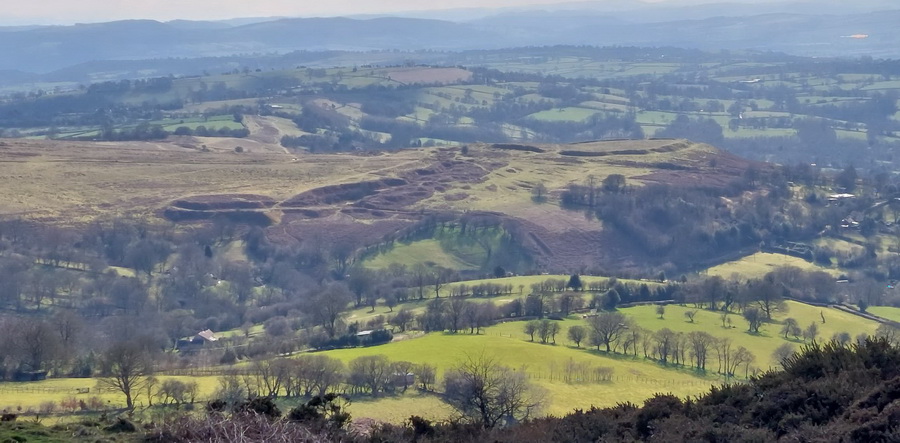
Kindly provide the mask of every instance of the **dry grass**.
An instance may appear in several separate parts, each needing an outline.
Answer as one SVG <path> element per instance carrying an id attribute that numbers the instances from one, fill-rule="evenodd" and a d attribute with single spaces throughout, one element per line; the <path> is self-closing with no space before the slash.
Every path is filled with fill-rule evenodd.
<path id="1" fill-rule="evenodd" d="M 139 142 L 103 143 L 17 140 L 5 140 L 0 147 L 0 184 L 8 197 L 0 205 L 0 214 L 20 214 L 35 219 L 78 223 L 109 213 L 153 214 L 175 199 L 192 195 L 245 193 L 262 195 L 282 200 L 316 187 L 396 175 L 431 164 L 439 153 L 435 150 L 405 150 L 394 153 L 366 156 L 348 154 L 312 155 L 288 153 L 270 141 L 295 130 L 282 119 L 247 117 L 247 123 L 255 132 L 249 139 L 179 137 L 172 142 Z M 634 178 L 652 172 L 647 162 L 674 161 L 709 148 L 702 145 L 692 145 L 684 151 L 638 155 L 610 155 L 603 157 L 566 157 L 559 153 L 565 146 L 546 146 L 547 152 L 539 154 L 497 150 L 485 145 L 471 146 L 471 157 L 457 156 L 457 160 L 472 161 L 488 174 L 483 182 L 474 184 L 450 183 L 450 188 L 416 204 L 413 208 L 502 211 L 514 216 L 525 216 L 543 212 L 564 213 L 549 205 L 540 207 L 531 202 L 531 187 L 542 181 L 551 191 L 564 189 L 569 183 L 580 183 L 591 174 L 599 180 L 610 174 L 624 174 L 633 185 L 641 183 Z M 657 148 L 671 142 L 663 141 L 622 141 L 576 145 L 579 150 L 632 150 Z M 469 198 L 450 202 L 444 196 L 464 192 Z M 239 155 L 233 151 L 237 145 L 249 151 Z"/>
<path id="2" fill-rule="evenodd" d="M 174 199 L 190 195 L 244 193 L 250 193 L 285 199 L 311 188 L 342 182 L 363 180 L 374 176 L 389 175 L 394 168 L 422 161 L 428 155 L 421 151 L 405 151 L 390 155 L 365 157 L 350 155 L 320 155 L 305 157 L 285 153 L 257 152 L 251 148 L 249 153 L 219 152 L 200 152 L 201 140 L 179 141 L 184 146 L 194 145 L 197 149 L 192 149 L 170 143 L 92 143 L 7 140 L 0 148 L 0 186 L 7 196 L 0 205 L 0 214 L 19 214 L 35 219 L 73 223 L 83 222 L 105 214 L 122 213 L 151 215 Z M 252 147 L 252 140 L 236 139 L 215 139 L 220 142 Z"/>

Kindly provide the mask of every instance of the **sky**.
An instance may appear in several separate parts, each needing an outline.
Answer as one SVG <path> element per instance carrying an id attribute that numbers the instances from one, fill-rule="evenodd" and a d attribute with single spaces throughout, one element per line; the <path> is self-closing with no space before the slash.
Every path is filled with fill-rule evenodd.
<path id="1" fill-rule="evenodd" d="M 212 20 L 246 17 L 288 16 L 293 17 L 330 16 L 464 8 L 498 8 L 539 4 L 570 3 L 574 0 L 434 0 L 430 1 L 414 0 L 76 0 L 42 0 L 36 1 L 0 0 L 3 12 L 0 16 L 0 24 L 9 25 L 42 24 L 65 24 L 99 22 L 126 19 L 140 19 L 171 20 L 175 19 Z M 668 0 L 646 0 L 646 2 L 655 2 Z"/>

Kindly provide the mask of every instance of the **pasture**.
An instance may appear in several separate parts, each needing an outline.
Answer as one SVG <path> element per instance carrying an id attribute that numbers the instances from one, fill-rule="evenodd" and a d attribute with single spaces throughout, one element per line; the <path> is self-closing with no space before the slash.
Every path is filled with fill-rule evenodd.
<path id="1" fill-rule="evenodd" d="M 885 319 L 900 323 L 900 308 L 889 306 L 872 306 L 867 308 L 867 312 Z"/>
<path id="2" fill-rule="evenodd" d="M 594 110 L 581 107 L 567 107 L 563 108 L 556 108 L 529 115 L 528 117 L 538 120 L 547 121 L 571 121 L 580 122 L 585 121 L 598 113 Z"/>
<path id="3" fill-rule="evenodd" d="M 479 269 L 479 264 L 468 262 L 450 252 L 446 251 L 440 241 L 435 239 L 426 239 L 404 244 L 397 244 L 387 252 L 379 254 L 364 262 L 364 266 L 374 269 L 385 269 L 392 264 L 398 264 L 410 267 L 420 263 L 430 266 L 438 266 L 446 268 L 461 270 L 474 270 Z"/>
<path id="4" fill-rule="evenodd" d="M 611 406 L 624 401 L 639 402 L 657 392 L 671 392 L 682 396 L 700 393 L 719 380 L 714 377 L 699 376 L 688 371 L 673 371 L 655 363 L 621 356 L 607 357 L 586 349 L 577 349 L 564 343 L 564 336 L 557 336 L 557 345 L 533 343 L 522 339 L 520 332 L 507 332 L 507 326 L 487 328 L 482 335 L 433 333 L 420 338 L 401 341 L 378 347 L 329 351 L 325 354 L 338 358 L 346 362 L 363 355 L 384 355 L 392 360 L 431 364 L 438 368 L 438 379 L 442 377 L 443 371 L 454 366 L 468 355 L 485 354 L 510 367 L 525 371 L 539 385 L 549 390 L 547 414 L 558 415 L 569 412 L 575 408 L 588 408 L 592 406 Z M 558 379 L 565 363 L 571 359 L 576 362 L 588 363 L 596 367 L 607 367 L 613 369 L 613 378 L 611 382 L 568 384 Z M 521 321 L 506 324 L 521 327 Z M 409 409 L 408 415 L 415 413 L 415 409 Z"/>
<path id="5" fill-rule="evenodd" d="M 841 272 L 837 269 L 823 267 L 800 258 L 783 254 L 763 252 L 758 252 L 736 260 L 716 265 L 705 270 L 703 274 L 711 276 L 719 276 L 725 278 L 736 276 L 746 279 L 753 278 L 759 278 L 780 267 L 792 266 L 809 271 L 826 271 L 836 276 Z"/>
<path id="6" fill-rule="evenodd" d="M 715 373 L 715 357 L 710 357 L 711 372 L 699 373 L 686 366 L 666 365 L 638 356 L 601 352 L 584 344 L 578 349 L 565 337 L 568 327 L 587 324 L 580 316 L 574 315 L 559 322 L 561 329 L 553 343 L 530 342 L 522 321 L 512 321 L 485 328 L 482 334 L 438 333 L 398 337 L 398 341 L 382 346 L 325 351 L 325 354 L 346 362 L 364 355 L 384 355 L 392 360 L 432 364 L 438 369 L 438 381 L 446 370 L 468 356 L 482 353 L 518 370 L 525 371 L 536 384 L 547 390 L 547 415 L 562 415 L 576 408 L 602 407 L 628 401 L 638 403 L 657 392 L 671 393 L 684 397 L 705 392 L 710 386 L 726 381 Z M 795 302 L 787 302 L 785 311 L 776 313 L 774 322 L 764 324 L 758 333 L 749 333 L 742 316 L 733 313 L 723 320 L 721 312 L 669 304 L 662 319 L 657 314 L 655 306 L 649 305 L 621 308 L 622 313 L 646 330 L 655 332 L 665 327 L 677 332 L 705 331 L 718 338 L 729 338 L 735 346 L 744 346 L 756 356 L 750 367 L 765 370 L 778 366 L 771 355 L 781 344 L 788 343 L 799 349 L 805 342 L 790 336 L 786 338 L 780 333 L 781 321 L 789 317 L 796 318 L 802 327 L 815 322 L 819 329 L 819 340 L 829 340 L 834 334 L 846 332 L 852 337 L 862 333 L 873 334 L 878 323 L 839 310 L 817 307 Z M 38 412 L 49 403 L 59 403 L 62 399 L 73 397 L 118 409 L 123 401 L 120 394 L 98 390 L 94 379 L 51 379 L 41 382 L 0 384 L 0 409 Z M 398 396 L 354 398 L 349 410 L 356 418 L 367 417 L 398 423 L 414 414 L 434 419 L 446 418 L 454 412 L 436 396 L 411 390 Z M 584 364 L 594 368 L 610 368 L 612 375 L 608 382 L 566 382 L 563 378 L 564 367 L 569 362 Z M 553 276 L 528 276 L 455 283 L 471 285 L 486 282 L 520 288 L 550 278 L 568 278 L 563 275 Z M 210 398 L 218 385 L 218 378 L 213 376 L 185 377 L 159 376 L 160 381 L 171 378 L 199 383 L 199 399 Z M 361 321 L 386 312 L 361 308 L 348 314 L 348 321 Z M 872 307 L 872 313 L 890 318 L 900 318 L 896 308 Z M 408 303 L 402 306 L 420 312 L 427 300 Z M 584 284 L 605 278 L 582 276 Z M 683 314 L 689 310 L 697 310 L 692 322 Z M 472 299 L 476 301 L 503 301 L 504 297 L 493 299 Z M 144 396 L 137 400 L 139 405 L 146 405 Z M 254 327 L 253 335 L 261 333 L 261 327 Z M 89 389 L 91 393 L 78 393 L 78 389 Z M 452 285 L 441 290 L 446 296 Z"/>

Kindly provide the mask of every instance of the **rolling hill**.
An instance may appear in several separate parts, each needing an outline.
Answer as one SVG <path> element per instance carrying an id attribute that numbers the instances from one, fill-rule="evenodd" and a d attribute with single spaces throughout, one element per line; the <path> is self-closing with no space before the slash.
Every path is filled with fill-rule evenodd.
<path id="1" fill-rule="evenodd" d="M 471 266 L 484 272 L 499 264 L 516 269 L 539 268 L 564 272 L 598 264 L 619 270 L 644 264 L 649 257 L 595 220 L 586 219 L 583 212 L 562 209 L 556 201 L 569 185 L 620 173 L 628 185 L 701 183 L 711 187 L 726 187 L 753 163 L 704 145 L 682 140 L 629 140 L 559 145 L 472 144 L 462 148 L 419 149 L 377 154 L 290 154 L 256 145 L 240 155 L 231 150 L 203 152 L 196 143 L 184 138 L 176 143 L 106 143 L 11 140 L 0 146 L 0 182 L 17 196 L 3 205 L 4 214 L 20 214 L 36 220 L 75 224 L 123 211 L 187 223 L 210 221 L 218 217 L 265 228 L 269 240 L 285 245 L 300 245 L 323 242 L 362 252 L 394 239 L 421 240 L 433 238 L 429 226 L 446 223 L 503 231 L 489 259 Z M 541 183 L 552 198 L 545 202 L 533 201 L 533 189 Z M 502 257 L 524 257 L 527 261 L 508 261 Z M 247 140 L 234 140 L 230 143 L 247 144 Z"/>

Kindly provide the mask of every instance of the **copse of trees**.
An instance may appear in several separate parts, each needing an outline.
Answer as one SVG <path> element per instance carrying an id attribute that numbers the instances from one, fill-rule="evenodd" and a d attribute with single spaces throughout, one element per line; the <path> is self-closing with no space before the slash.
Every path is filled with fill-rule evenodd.
<path id="1" fill-rule="evenodd" d="M 330 394 L 380 396 L 398 394 L 415 387 L 425 390 L 433 390 L 435 386 L 435 368 L 427 364 L 416 364 L 404 361 L 392 361 L 383 355 L 361 356 L 346 363 L 323 354 L 312 354 L 293 358 L 276 358 L 255 361 L 247 367 L 241 369 L 227 370 L 219 378 L 219 387 L 212 397 L 227 405 L 234 405 L 249 398 L 314 398 Z"/>

